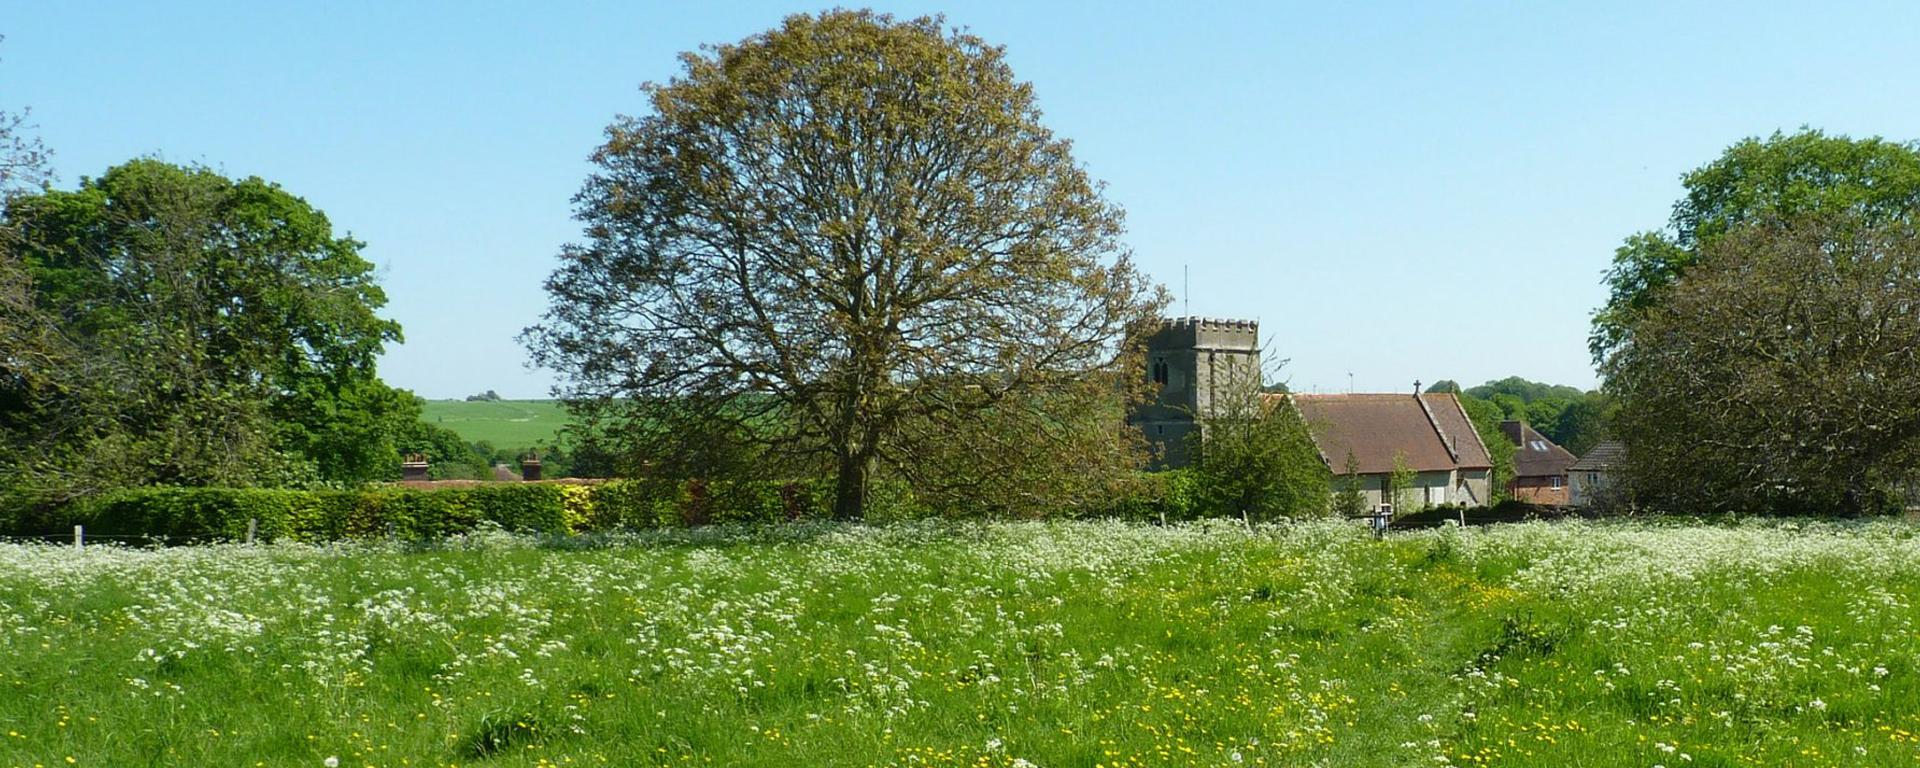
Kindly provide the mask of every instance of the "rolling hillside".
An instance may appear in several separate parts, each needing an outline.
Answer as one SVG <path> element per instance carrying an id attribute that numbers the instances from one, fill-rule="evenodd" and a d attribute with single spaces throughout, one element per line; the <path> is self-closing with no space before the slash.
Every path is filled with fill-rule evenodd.
<path id="1" fill-rule="evenodd" d="M 490 401 L 428 400 L 424 408 L 424 420 L 453 430 L 470 442 L 487 441 L 497 448 L 516 449 L 552 444 L 556 433 L 567 423 L 566 413 L 557 400 L 510 400 Z"/>

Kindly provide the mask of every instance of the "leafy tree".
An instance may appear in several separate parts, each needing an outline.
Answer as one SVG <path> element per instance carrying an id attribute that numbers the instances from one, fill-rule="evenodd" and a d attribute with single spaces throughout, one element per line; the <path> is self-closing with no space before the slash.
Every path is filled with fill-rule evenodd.
<path id="1" fill-rule="evenodd" d="M 1858 140 L 1806 128 L 1790 135 L 1777 132 L 1767 139 L 1749 138 L 1730 147 L 1720 158 L 1681 177 L 1686 194 L 1675 206 L 1667 231 L 1636 233 L 1619 248 L 1607 277 L 1610 299 L 1595 315 L 1590 347 L 1597 363 L 1629 343 L 1639 319 L 1659 303 L 1668 289 L 1699 260 L 1704 248 L 1744 223 L 1786 221 L 1807 217 L 1833 222 L 1843 213 L 1854 226 L 1869 227 L 1884 223 L 1912 221 L 1913 212 L 1920 209 L 1920 144 L 1892 142 L 1877 138 Z"/>
<path id="2" fill-rule="evenodd" d="M 1537 382 L 1514 376 L 1486 383 L 1466 390 L 1461 400 L 1475 420 L 1475 425 L 1490 449 L 1498 450 L 1494 444 L 1509 442 L 1495 430 L 1502 419 L 1525 422 L 1554 442 L 1577 454 L 1583 453 L 1605 437 L 1606 398 L 1599 392 L 1586 392 L 1574 387 Z M 1487 403 L 1491 408 L 1482 407 L 1476 412 L 1474 403 Z M 1505 488 L 1504 481 L 1496 486 Z"/>
<path id="3" fill-rule="evenodd" d="M 45 385 L 71 351 L 54 330 L 54 321 L 34 304 L 32 293 L 32 280 L 24 260 L 23 235 L 14 223 L 0 218 L 0 414 L 18 410 L 28 390 Z M 29 133 L 25 113 L 0 112 L 0 205 L 46 181 L 48 153 L 43 144 Z"/>
<path id="4" fill-rule="evenodd" d="M 964 420 L 911 418 L 901 424 L 898 444 L 912 451 L 897 455 L 891 465 L 914 488 L 919 499 L 942 513 L 995 516 L 1030 516 L 1078 509 L 1117 496 L 1133 480 L 1145 451 L 1144 434 L 1125 428 L 1125 407 L 1109 379 L 1101 377 L 1054 392 L 1029 392 L 1008 396 Z"/>
<path id="5" fill-rule="evenodd" d="M 1403 452 L 1396 451 L 1393 462 L 1393 468 L 1388 477 L 1385 498 L 1391 499 L 1396 517 L 1411 514 L 1424 508 L 1424 502 L 1416 485 L 1417 473 L 1408 461 Z"/>
<path id="6" fill-rule="evenodd" d="M 1483 400 L 1495 400 L 1504 395 L 1512 398 L 1522 404 L 1530 404 L 1536 401 L 1550 399 L 1570 400 L 1582 397 L 1586 393 L 1574 387 L 1536 382 L 1515 375 L 1467 389 L 1464 394 Z"/>
<path id="7" fill-rule="evenodd" d="M 663 85 L 648 85 L 651 113 L 613 123 L 577 202 L 587 242 L 562 250 L 562 264 L 546 283 L 553 302 L 543 322 L 525 335 L 535 360 L 566 377 L 560 393 L 646 461 L 675 462 L 677 448 L 751 452 L 751 467 L 825 468 L 836 475 L 835 515 L 860 518 L 875 469 L 913 474 L 922 448 L 908 437 L 962 428 L 1004 404 L 1097 391 L 1110 398 L 1130 373 L 1119 353 L 1126 328 L 1156 315 L 1165 295 L 1137 271 L 1119 242 L 1123 215 L 1042 124 L 1031 86 L 1015 80 L 1001 50 L 970 34 L 945 32 L 938 17 L 901 21 L 865 10 L 790 16 L 778 29 L 683 57 L 684 73 Z"/>
<path id="8" fill-rule="evenodd" d="M 1525 421 L 1527 416 L 1527 402 L 1519 396 L 1503 392 L 1493 393 L 1489 400 L 1500 409 L 1503 420 Z"/>
<path id="9" fill-rule="evenodd" d="M 1542 430 L 1555 442 L 1576 455 L 1583 455 L 1607 436 L 1611 401 L 1603 395 L 1596 394 L 1569 403 L 1559 411 L 1556 422 L 1550 430 Z"/>
<path id="10" fill-rule="evenodd" d="M 1700 259 L 1636 322 L 1632 341 L 1612 352 L 1605 368 L 1608 390 L 1620 403 L 1613 427 L 1627 445 L 1628 482 L 1636 498 L 1675 511 L 1866 513 L 1894 508 L 1902 488 L 1913 488 L 1920 456 L 1920 316 L 1920 240 L 1911 221 L 1889 223 L 1884 212 L 1842 216 L 1838 221 L 1742 224 L 1704 244 Z"/>
<path id="11" fill-rule="evenodd" d="M 385 299 L 354 239 L 334 236 L 325 216 L 298 198 L 261 179 L 230 180 L 208 169 L 138 159 L 81 182 L 79 189 L 19 195 L 8 201 L 4 221 L 22 235 L 20 252 L 35 309 L 54 319 L 74 352 L 57 372 L 17 389 L 1 415 L 11 450 L 8 462 L 39 497 L 64 497 L 132 483 L 268 484 L 310 479 L 363 480 L 390 473 L 395 426 L 418 417 L 409 395 L 394 392 L 373 376 L 374 361 L 386 341 L 398 340 L 398 325 L 374 315 Z"/>
<path id="12" fill-rule="evenodd" d="M 1338 489 L 1332 498 L 1332 508 L 1335 515 L 1348 518 L 1361 516 L 1368 513 L 1359 462 L 1350 451 L 1346 457 L 1342 473 L 1338 482 Z"/>
<path id="13" fill-rule="evenodd" d="M 1280 398 L 1263 395 L 1258 380 L 1217 382 L 1212 394 L 1213 413 L 1195 438 L 1193 473 L 1202 509 L 1215 516 L 1242 516 L 1259 521 L 1324 515 L 1329 508 L 1330 474 L 1302 414 Z"/>
<path id="14" fill-rule="evenodd" d="M 1530 425 L 1539 425 L 1535 428 L 1553 440 L 1552 432 L 1557 428 L 1562 411 L 1574 400 L 1558 398 L 1545 398 L 1526 403 L 1523 420 Z"/>
<path id="15" fill-rule="evenodd" d="M 1432 384 L 1426 390 L 1427 393 L 1447 393 L 1460 394 L 1463 390 L 1456 381 L 1448 379 L 1443 379 Z"/>
<path id="16" fill-rule="evenodd" d="M 1510 499 L 1510 485 L 1516 476 L 1515 462 L 1516 448 L 1499 426 L 1505 417 L 1500 407 L 1489 401 L 1467 396 L 1460 396 L 1460 401 L 1482 443 L 1486 446 L 1491 460 L 1489 505 Z"/>

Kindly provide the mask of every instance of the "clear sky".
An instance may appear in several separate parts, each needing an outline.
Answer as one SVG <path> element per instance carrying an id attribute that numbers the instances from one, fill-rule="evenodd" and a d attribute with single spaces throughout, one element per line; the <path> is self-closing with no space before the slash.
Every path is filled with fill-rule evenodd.
<path id="1" fill-rule="evenodd" d="M 1035 84 L 1048 124 L 1129 213 L 1129 242 L 1142 265 L 1179 295 L 1186 266 L 1190 314 L 1258 319 L 1269 354 L 1292 360 L 1283 373 L 1297 390 L 1395 391 L 1447 377 L 1467 385 L 1510 375 L 1586 387 L 1596 384 L 1585 346 L 1589 312 L 1604 299 L 1599 276 L 1623 236 L 1662 225 L 1680 191 L 1678 177 L 1741 138 L 1808 125 L 1855 136 L 1920 137 L 1920 2 L 1861 5 L 1730 3 L 1267 4 L 971 3 L 884 4 L 898 16 L 937 12 L 1006 48 L 1017 75 Z M 554 377 L 528 367 L 515 335 L 538 318 L 557 246 L 578 236 L 569 201 L 589 170 L 585 159 L 614 115 L 644 110 L 637 85 L 674 76 L 679 52 L 751 35 L 815 4 L 672 2 L 583 4 L 267 3 L 0 1 L 0 109 L 31 107 L 64 187 L 135 156 L 152 155 L 276 181 L 328 213 L 338 229 L 365 241 L 407 338 L 381 359 L 383 377 L 431 398 L 495 389 L 509 397 L 544 397 Z"/>

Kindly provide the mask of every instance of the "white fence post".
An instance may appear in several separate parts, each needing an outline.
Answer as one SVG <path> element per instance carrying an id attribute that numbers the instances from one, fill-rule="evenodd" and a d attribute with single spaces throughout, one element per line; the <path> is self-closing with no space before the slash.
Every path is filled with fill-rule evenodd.
<path id="1" fill-rule="evenodd" d="M 83 526 L 76 524 L 73 530 L 73 545 L 76 551 L 83 551 L 84 547 L 84 537 Z"/>
<path id="2" fill-rule="evenodd" d="M 251 545 L 255 544 L 257 528 L 257 518 L 250 518 L 249 521 L 246 536 L 246 544 Z"/>

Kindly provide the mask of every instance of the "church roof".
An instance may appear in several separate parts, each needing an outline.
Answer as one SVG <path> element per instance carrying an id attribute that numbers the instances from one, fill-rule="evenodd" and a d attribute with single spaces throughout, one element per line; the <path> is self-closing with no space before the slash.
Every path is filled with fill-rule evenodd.
<path id="1" fill-rule="evenodd" d="M 1346 457 L 1351 453 L 1363 474 L 1393 472 L 1397 455 L 1416 471 L 1447 471 L 1457 469 L 1490 469 L 1490 456 L 1456 397 L 1452 393 L 1404 394 L 1368 394 L 1295 394 L 1288 396 L 1312 430 L 1317 447 L 1335 474 L 1346 471 Z"/>

